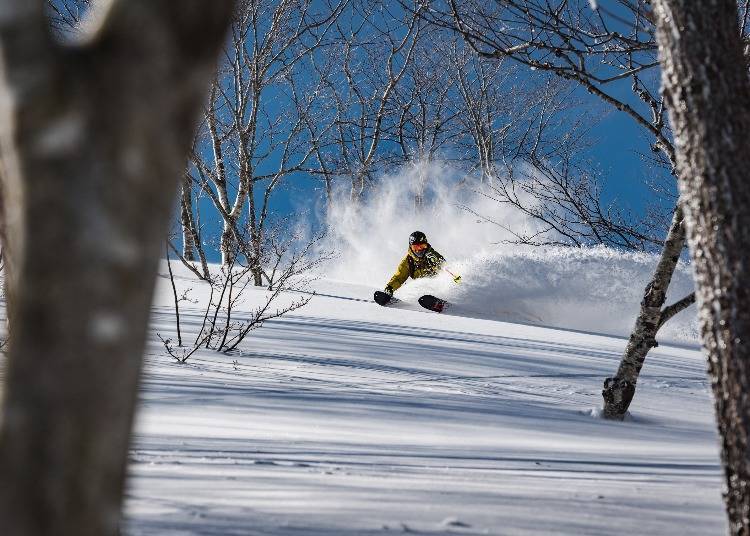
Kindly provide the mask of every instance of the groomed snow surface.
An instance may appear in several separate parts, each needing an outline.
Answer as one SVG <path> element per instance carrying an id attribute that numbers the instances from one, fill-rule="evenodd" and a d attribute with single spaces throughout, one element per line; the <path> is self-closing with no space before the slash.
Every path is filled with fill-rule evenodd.
<path id="1" fill-rule="evenodd" d="M 403 253 L 403 247 L 384 248 L 380 258 L 347 263 L 350 280 L 320 279 L 311 286 L 318 293 L 308 306 L 257 329 L 231 356 L 202 349 L 181 366 L 166 355 L 156 335 L 175 337 L 171 287 L 163 274 L 155 304 L 130 464 L 124 533 L 130 535 L 201 535 L 346 536 L 401 534 L 521 535 L 530 534 L 607 535 L 611 534 L 702 535 L 725 533 L 717 436 L 703 358 L 692 336 L 691 310 L 648 357 L 628 421 L 614 424 L 597 417 L 603 379 L 615 372 L 653 258 L 617 255 L 605 250 L 508 250 L 464 256 L 459 266 L 465 280 L 457 286 L 447 277 L 409 283 L 397 293 L 406 302 L 402 308 L 381 308 L 370 300 Z M 195 340 L 204 314 L 197 305 L 182 303 L 182 326 L 184 339 Z M 426 311 L 415 305 L 418 294 L 430 292 L 448 297 L 455 304 L 444 315 Z M 173 262 L 181 291 L 190 287 L 193 299 L 207 300 L 207 287 Z M 241 307 L 244 315 L 263 299 L 265 290 L 248 289 Z M 676 282 L 689 290 L 689 274 L 683 266 Z M 293 300 L 301 294 L 287 293 L 280 300 Z M 444 246 L 446 257 L 458 258 Z"/>

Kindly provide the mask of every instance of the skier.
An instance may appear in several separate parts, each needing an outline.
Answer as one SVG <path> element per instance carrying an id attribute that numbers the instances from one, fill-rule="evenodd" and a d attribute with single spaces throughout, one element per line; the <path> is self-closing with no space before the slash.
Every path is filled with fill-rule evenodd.
<path id="1" fill-rule="evenodd" d="M 407 254 L 399 264 L 395 273 L 389 281 L 384 290 L 391 298 L 394 292 L 403 285 L 409 277 L 415 278 L 430 277 L 436 276 L 443 267 L 446 261 L 444 257 L 434 249 L 432 247 L 427 240 L 426 235 L 420 231 L 414 231 L 409 237 L 409 246 Z M 458 276 L 454 279 L 458 282 Z"/>

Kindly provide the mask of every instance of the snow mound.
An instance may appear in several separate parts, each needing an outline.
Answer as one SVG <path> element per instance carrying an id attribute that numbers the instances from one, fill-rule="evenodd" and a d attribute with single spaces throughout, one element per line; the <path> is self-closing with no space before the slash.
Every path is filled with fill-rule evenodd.
<path id="1" fill-rule="evenodd" d="M 529 235 L 538 230 L 535 221 L 470 189 L 463 187 L 448 167 L 433 164 L 405 168 L 398 174 L 383 179 L 380 186 L 362 203 L 353 204 L 344 200 L 333 204 L 327 218 L 331 235 L 327 246 L 341 252 L 335 262 L 326 267 L 325 277 L 383 288 L 406 251 L 408 234 L 417 229 L 426 233 L 432 245 L 448 259 L 448 269 L 463 276 L 458 286 L 446 272 L 431 280 L 410 280 L 396 295 L 403 300 L 415 302 L 420 295 L 430 293 L 449 300 L 452 306 L 447 313 L 625 336 L 631 331 L 643 294 L 658 261 L 657 255 L 618 251 L 603 247 L 582 248 L 557 246 L 535 247 L 510 244 L 514 236 L 506 229 Z M 694 305 L 675 317 L 661 330 L 660 339 L 697 341 L 696 314 Z M 682 298 L 694 290 L 690 267 L 682 262 L 676 272 L 668 296 L 668 303 Z M 415 209 L 413 184 L 429 179 L 423 208 Z M 477 215 L 492 219 L 492 224 Z"/>
<path id="2" fill-rule="evenodd" d="M 625 336 L 629 334 L 639 309 L 640 302 L 657 260 L 655 255 L 617 252 L 607 248 L 566 248 L 562 247 L 519 248 L 501 248 L 493 252 L 483 252 L 467 259 L 450 262 L 450 269 L 462 274 L 462 281 L 457 285 L 446 272 L 433 279 L 410 280 L 396 293 L 402 301 L 416 301 L 422 294 L 433 294 L 447 299 L 452 305 L 447 313 Z M 671 320 L 662 330 L 661 337 L 676 340 L 695 341 L 697 337 L 696 308 L 692 306 Z M 668 302 L 676 301 L 693 291 L 693 284 L 689 266 L 679 265 L 668 294 Z M 365 280 L 375 287 L 382 287 L 391 275 L 387 272 L 373 267 Z M 361 273 L 367 269 L 354 265 L 354 272 Z"/>

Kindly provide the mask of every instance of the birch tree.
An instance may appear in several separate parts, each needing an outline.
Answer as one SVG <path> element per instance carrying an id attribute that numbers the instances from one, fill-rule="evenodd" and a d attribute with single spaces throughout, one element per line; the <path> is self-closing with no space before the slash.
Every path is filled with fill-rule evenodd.
<path id="1" fill-rule="evenodd" d="M 512 78 L 514 71 L 507 61 L 489 61 L 478 57 L 467 46 L 455 43 L 446 56 L 452 69 L 457 91 L 458 118 L 474 159 L 474 163 L 480 174 L 480 185 L 483 191 L 492 186 L 498 174 L 494 166 L 501 158 L 503 140 L 510 132 L 514 123 L 510 110 L 514 101 Z M 534 100 L 535 87 L 523 92 L 524 105 Z"/>
<path id="2" fill-rule="evenodd" d="M 246 257 L 251 267 L 256 286 L 262 284 L 262 262 L 265 233 L 268 227 L 269 205 L 274 190 L 288 177 L 302 171 L 312 152 L 303 119 L 305 112 L 292 105 L 291 79 L 301 75 L 298 69 L 303 62 L 324 40 L 349 0 L 342 0 L 319 7 L 313 0 L 270 0 L 258 1 L 242 0 L 234 17 L 229 44 L 225 50 L 222 68 L 212 88 L 205 114 L 204 143 L 193 152 L 192 162 L 195 179 L 214 203 L 218 216 L 223 222 L 221 241 L 222 264 L 228 267 L 239 253 Z"/>
<path id="3" fill-rule="evenodd" d="M 182 242 L 182 258 L 188 263 L 194 263 L 199 257 L 201 264 L 203 278 L 208 278 L 210 274 L 208 268 L 207 261 L 201 237 L 201 232 L 199 226 L 196 221 L 195 212 L 194 194 L 197 189 L 194 184 L 193 179 L 189 172 L 185 172 L 181 185 L 180 184 L 179 205 L 181 234 Z M 175 247 L 170 242 L 170 246 Z"/>
<path id="4" fill-rule="evenodd" d="M 750 81 L 738 20 L 744 25 L 747 19 L 738 16 L 737 3 L 732 0 L 697 2 L 689 0 L 655 0 L 654 5 L 662 70 L 663 90 L 674 132 L 680 188 L 684 201 L 686 227 L 697 286 L 700 324 L 714 396 L 725 477 L 725 498 L 730 534 L 745 535 L 750 533 L 750 440 L 748 424 L 750 420 L 750 348 L 747 343 L 750 338 L 750 172 L 746 164 L 750 148 Z"/>
<path id="5" fill-rule="evenodd" d="M 447 158 L 446 154 L 456 143 L 461 135 L 458 119 L 460 111 L 454 104 L 456 87 L 450 63 L 445 60 L 454 40 L 448 40 L 434 33 L 424 32 L 407 67 L 403 82 L 396 87 L 394 102 L 395 127 L 386 134 L 399 146 L 401 165 L 414 165 L 417 171 L 413 186 L 415 211 L 424 208 L 426 190 L 430 179 L 429 174 L 430 164 L 439 158 Z"/>
<path id="6" fill-rule="evenodd" d="M 11 289 L 10 334 L 0 430 L 0 525 L 6 535 L 85 535 L 116 534 L 123 491 L 127 450 L 154 283 L 175 196 L 196 118 L 215 67 L 216 57 L 231 15 L 232 3 L 185 0 L 178 6 L 167 0 L 116 0 L 102 5 L 89 39 L 77 45 L 62 45 L 52 40 L 43 0 L 0 1 L 0 37 L 2 60 L 2 126 L 0 130 L 0 178 L 2 183 L 4 250 L 8 262 L 7 285 Z"/>
<path id="7" fill-rule="evenodd" d="M 376 172 L 383 169 L 383 164 L 393 157 L 393 146 L 383 147 L 390 141 L 398 120 L 397 91 L 413 61 L 423 24 L 417 15 L 412 13 L 393 13 L 383 2 L 366 4 L 345 24 L 337 25 L 338 47 L 332 52 L 339 58 L 336 68 L 318 71 L 325 76 L 323 82 L 333 100 L 331 123 L 336 126 L 327 130 L 329 137 L 326 143 L 329 165 L 335 167 L 335 175 L 349 179 L 350 202 L 359 203 L 372 183 Z M 323 174 L 322 168 L 316 173 Z M 416 1 L 411 5 L 416 9 Z"/>

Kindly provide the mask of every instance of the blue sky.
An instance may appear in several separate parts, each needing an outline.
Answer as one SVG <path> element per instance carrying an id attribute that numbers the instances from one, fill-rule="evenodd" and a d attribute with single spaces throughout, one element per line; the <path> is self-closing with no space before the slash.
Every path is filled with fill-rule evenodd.
<path id="1" fill-rule="evenodd" d="M 590 151 L 591 157 L 601 170 L 605 196 L 612 199 L 616 198 L 627 203 L 637 210 L 643 208 L 649 200 L 656 200 L 645 182 L 649 179 L 650 169 L 644 163 L 641 155 L 651 153 L 650 136 L 625 113 L 612 110 L 593 127 L 591 133 L 596 144 Z M 664 199 L 664 205 L 672 204 Z M 676 192 L 676 181 L 673 186 Z"/>

